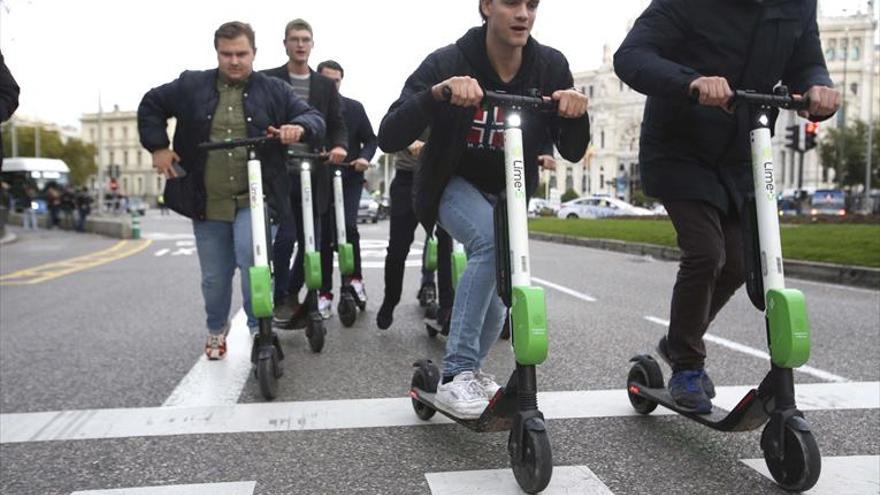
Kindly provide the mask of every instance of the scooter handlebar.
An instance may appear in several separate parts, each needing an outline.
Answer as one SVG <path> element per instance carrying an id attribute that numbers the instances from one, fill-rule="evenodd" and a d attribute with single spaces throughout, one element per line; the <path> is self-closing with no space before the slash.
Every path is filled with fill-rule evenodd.
<path id="1" fill-rule="evenodd" d="M 555 111 L 557 108 L 557 102 L 553 100 L 546 100 L 541 97 L 509 94 L 485 90 L 482 102 L 490 105 L 502 107 L 526 109 L 541 111 Z M 444 101 L 449 101 L 452 96 L 452 91 L 448 86 L 444 86 L 441 91 Z"/>
<path id="2" fill-rule="evenodd" d="M 287 149 L 286 156 L 289 159 L 304 161 L 308 160 L 323 163 L 329 159 L 329 154 L 301 152 L 290 148 Z M 350 162 L 341 162 L 339 163 L 332 163 L 329 165 L 344 167 L 351 167 L 354 165 Z"/>
<path id="3" fill-rule="evenodd" d="M 729 106 L 733 108 L 741 104 L 752 105 L 761 105 L 769 107 L 797 111 L 809 109 L 810 103 L 810 99 L 805 97 L 795 98 L 794 96 L 786 94 L 773 94 L 759 93 L 749 90 L 735 90 L 733 96 L 729 101 Z M 698 102 L 700 94 L 698 89 L 694 88 L 689 95 L 692 101 L 696 103 Z"/>
<path id="4" fill-rule="evenodd" d="M 198 149 L 206 151 L 224 149 L 230 149 L 240 147 L 254 147 L 271 142 L 279 141 L 279 138 L 274 136 L 264 136 L 262 137 L 235 139 L 217 142 L 204 142 L 198 144 Z"/>

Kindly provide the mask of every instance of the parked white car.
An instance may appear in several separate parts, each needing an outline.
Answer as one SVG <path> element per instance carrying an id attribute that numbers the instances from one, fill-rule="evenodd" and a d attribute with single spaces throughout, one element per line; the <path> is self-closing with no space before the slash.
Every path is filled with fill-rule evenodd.
<path id="1" fill-rule="evenodd" d="M 575 199 L 562 204 L 560 209 L 557 213 L 557 218 L 584 218 L 589 219 L 610 217 L 613 216 L 652 216 L 658 214 L 650 210 L 632 205 L 622 200 L 606 196 L 594 196 L 590 197 Z"/>
<path id="2" fill-rule="evenodd" d="M 531 198 L 528 204 L 527 208 L 527 212 L 529 217 L 537 217 L 543 209 L 549 209 L 555 211 L 551 202 L 547 200 L 540 198 Z"/>

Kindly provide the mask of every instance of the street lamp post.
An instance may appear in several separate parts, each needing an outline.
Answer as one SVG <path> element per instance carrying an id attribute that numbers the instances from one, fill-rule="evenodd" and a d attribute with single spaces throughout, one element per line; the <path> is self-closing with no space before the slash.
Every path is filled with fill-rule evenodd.
<path id="1" fill-rule="evenodd" d="M 875 41 L 875 32 L 877 25 L 877 21 L 874 15 L 874 4 L 873 0 L 868 0 L 869 11 L 871 18 L 871 32 L 869 37 L 870 43 L 864 43 L 870 46 L 870 50 L 865 50 L 869 53 L 868 102 L 868 128 L 866 162 L 864 192 L 864 202 L 863 209 L 865 213 L 870 213 L 872 209 L 870 196 L 871 186 L 872 155 L 873 147 L 874 119 L 873 113 L 875 76 L 874 72 L 875 66 L 875 60 L 877 53 Z"/>

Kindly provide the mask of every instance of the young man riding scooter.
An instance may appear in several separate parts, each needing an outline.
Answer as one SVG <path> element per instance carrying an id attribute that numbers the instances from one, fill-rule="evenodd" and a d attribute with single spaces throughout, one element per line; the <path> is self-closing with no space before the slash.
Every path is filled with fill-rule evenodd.
<path id="1" fill-rule="evenodd" d="M 379 146 L 388 153 L 404 149 L 429 126 L 432 134 L 422 153 L 413 186 L 414 209 L 420 222 L 430 231 L 436 222 L 465 246 L 469 263 L 457 286 L 441 381 L 435 399 L 443 408 L 463 418 L 478 417 L 499 387 L 481 368 L 484 359 L 500 334 L 505 316 L 505 307 L 496 291 L 495 235 L 493 225 L 493 206 L 505 185 L 503 138 L 504 118 L 499 108 L 480 108 L 484 89 L 530 96 L 536 91 L 558 102 L 558 114 L 531 114 L 522 124 L 527 190 L 533 191 L 537 183 L 539 154 L 548 137 L 555 143 L 562 157 L 577 162 L 586 152 L 589 133 L 586 96 L 571 88 L 574 83 L 565 58 L 559 51 L 541 45 L 530 36 L 539 4 L 537 0 L 479 0 L 479 12 L 485 23 L 470 30 L 455 43 L 432 53 L 408 79 L 398 100 L 391 106 L 379 129 Z"/>
<path id="2" fill-rule="evenodd" d="M 675 228 L 682 257 L 672 297 L 668 334 L 659 341 L 658 351 L 674 370 L 668 385 L 670 395 L 679 407 L 699 413 L 711 413 L 715 387 L 704 370 L 706 354 L 703 336 L 712 320 L 744 281 L 742 213 L 746 195 L 753 190 L 749 139 L 750 125 L 748 108 L 728 109 L 733 88 L 770 93 L 779 81 L 810 100 L 810 110 L 802 115 L 816 121 L 830 117 L 840 105 L 840 93 L 833 89 L 822 53 L 816 20 L 816 0 L 656 0 L 642 13 L 614 57 L 615 70 L 622 81 L 647 96 L 640 142 L 640 165 L 645 194 L 661 199 Z"/>

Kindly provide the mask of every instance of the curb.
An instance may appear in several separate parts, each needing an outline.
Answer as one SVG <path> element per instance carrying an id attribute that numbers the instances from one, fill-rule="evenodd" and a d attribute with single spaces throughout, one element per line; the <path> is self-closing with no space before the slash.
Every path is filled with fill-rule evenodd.
<path id="1" fill-rule="evenodd" d="M 880 286 L 880 269 L 864 267 L 795 260 L 785 260 L 785 275 L 794 278 L 877 290 Z M 668 261 L 679 261 L 680 253 L 679 248 L 640 243 L 634 243 L 616 240 L 587 238 L 548 233 L 530 232 L 528 237 L 535 240 L 599 249 L 641 256 L 651 256 L 657 259 Z"/>
<path id="2" fill-rule="evenodd" d="M 0 239 L 0 245 L 3 245 L 10 244 L 17 241 L 19 237 L 15 234 L 7 231 L 4 236 Z"/>

